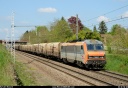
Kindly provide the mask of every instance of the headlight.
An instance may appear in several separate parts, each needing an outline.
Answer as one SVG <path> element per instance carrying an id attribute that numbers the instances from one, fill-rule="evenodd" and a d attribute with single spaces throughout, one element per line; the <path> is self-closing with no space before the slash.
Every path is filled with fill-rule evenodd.
<path id="1" fill-rule="evenodd" d="M 90 56 L 87 58 L 92 59 L 103 59 L 105 57 L 103 56 Z"/>
<path id="2" fill-rule="evenodd" d="M 103 56 L 99 57 L 103 59 L 105 57 Z"/>
<path id="3" fill-rule="evenodd" d="M 94 56 L 89 56 L 89 59 L 92 59 L 93 57 Z"/>

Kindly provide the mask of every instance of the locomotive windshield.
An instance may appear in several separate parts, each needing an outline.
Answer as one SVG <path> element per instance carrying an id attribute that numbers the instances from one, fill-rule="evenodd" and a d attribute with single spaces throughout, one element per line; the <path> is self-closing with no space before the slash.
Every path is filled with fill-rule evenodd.
<path id="1" fill-rule="evenodd" d="M 94 44 L 88 44 L 87 47 L 88 50 L 94 50 Z"/>
<path id="2" fill-rule="evenodd" d="M 95 44 L 96 51 L 97 50 L 103 50 L 104 48 L 103 49 L 103 44 Z"/>
<path id="3" fill-rule="evenodd" d="M 88 44 L 87 47 L 87 49 L 92 51 L 95 50 L 103 50 L 104 48 L 103 49 L 103 44 Z"/>

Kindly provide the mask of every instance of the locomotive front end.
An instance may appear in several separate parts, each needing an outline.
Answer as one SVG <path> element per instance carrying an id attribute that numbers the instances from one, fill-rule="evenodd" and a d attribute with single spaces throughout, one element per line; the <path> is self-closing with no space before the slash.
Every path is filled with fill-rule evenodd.
<path id="1" fill-rule="evenodd" d="M 93 69 L 101 69 L 105 66 L 106 62 L 106 58 L 104 49 L 103 44 L 101 41 L 95 40 L 86 40 L 86 44 L 87 48 L 86 50 L 87 50 L 86 56 L 87 55 L 85 66 L 88 68 Z"/>

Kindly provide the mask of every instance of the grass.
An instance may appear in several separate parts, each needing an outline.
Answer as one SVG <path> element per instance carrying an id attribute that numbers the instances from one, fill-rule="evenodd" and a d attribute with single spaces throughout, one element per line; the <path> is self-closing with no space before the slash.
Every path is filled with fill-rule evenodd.
<path id="1" fill-rule="evenodd" d="M 128 75 L 128 56 L 124 55 L 108 54 L 106 55 L 107 61 L 107 65 L 106 63 L 105 69 L 108 69 L 106 70 L 117 72 Z"/>
<path id="2" fill-rule="evenodd" d="M 11 59 L 11 55 L 10 54 L 3 45 L 0 44 L 0 86 L 17 86 L 17 82 L 15 81 L 14 74 L 14 69 L 12 61 L 14 60 Z M 35 85 L 34 81 L 34 77 L 33 79 L 31 75 L 30 72 L 25 71 L 27 70 L 24 65 L 24 64 L 19 63 L 21 62 L 16 62 L 15 64 L 15 68 L 18 75 L 24 86 Z"/>
<path id="3" fill-rule="evenodd" d="M 11 61 L 10 57 L 11 57 L 10 53 L 5 49 L 5 47 L 0 44 L 0 85 L 5 86 L 5 85 L 8 86 L 6 85 L 11 86 L 16 85 L 15 81 L 14 80 L 13 69 L 12 68 Z"/>
<path id="4" fill-rule="evenodd" d="M 18 75 L 24 86 L 30 86 L 34 85 L 35 86 L 36 85 L 34 81 L 34 78 L 32 77 L 32 73 L 28 72 L 27 69 L 24 64 L 20 63 L 21 62 L 16 62 L 16 66 L 15 64 L 16 71 Z"/>
<path id="5" fill-rule="evenodd" d="M 11 61 L 12 61 L 10 53 L 5 49 L 5 47 L 0 44 L 0 86 L 15 86 L 17 85 L 14 79 L 13 68 Z M 128 56 L 124 55 L 108 54 L 106 55 L 107 59 L 107 63 L 105 67 L 106 70 L 117 72 L 128 75 Z M 34 81 L 34 78 L 32 77 L 32 73 L 28 72 L 28 71 L 24 64 L 20 63 L 21 62 L 16 62 L 15 67 L 17 73 L 20 79 L 24 85 L 25 86 L 29 86 L 36 85 Z"/>

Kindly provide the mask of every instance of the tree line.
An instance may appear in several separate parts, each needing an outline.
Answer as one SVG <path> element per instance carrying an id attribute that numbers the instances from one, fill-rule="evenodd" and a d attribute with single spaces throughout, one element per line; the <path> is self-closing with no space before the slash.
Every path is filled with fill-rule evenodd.
<path id="1" fill-rule="evenodd" d="M 76 17 L 73 17 L 72 15 L 72 17 L 68 19 L 68 20 L 67 22 L 63 16 L 61 19 L 55 20 L 56 21 L 50 24 L 50 29 L 49 29 L 45 26 L 39 26 L 35 29 L 33 30 L 27 31 L 21 36 L 20 40 L 22 41 L 26 41 L 30 43 L 36 43 L 40 41 L 40 43 L 51 42 L 65 42 L 69 41 L 76 40 Z M 100 24 L 102 26 L 100 27 L 99 28 L 99 32 L 96 28 L 96 27 L 95 25 L 93 31 L 82 24 L 81 20 L 79 18 L 78 23 L 79 26 L 78 31 L 78 36 L 79 40 L 90 39 L 94 39 L 101 40 L 100 33 L 101 33 L 105 34 L 107 31 L 107 29 L 104 29 L 106 25 L 105 26 L 104 22 Z M 41 39 L 36 39 L 39 38 Z"/>
<path id="2" fill-rule="evenodd" d="M 72 16 L 67 20 L 63 17 L 60 19 L 55 20 L 54 22 L 50 24 L 50 28 L 49 28 L 45 26 L 39 26 L 35 29 L 28 31 L 27 31 L 21 36 L 20 40 L 23 41 L 27 41 L 27 42 L 32 44 L 39 43 L 57 42 L 66 42 L 76 40 L 76 17 Z M 87 39 L 96 39 L 101 41 L 104 42 L 105 45 L 108 46 L 108 49 L 111 54 L 112 50 L 114 51 L 112 52 L 118 53 L 116 52 L 127 53 L 125 52 L 128 51 L 123 49 L 128 49 L 128 29 L 125 29 L 125 28 L 118 24 L 113 25 L 109 33 L 108 30 L 108 29 L 104 21 L 101 21 L 98 28 L 97 29 L 95 25 L 93 28 L 94 29 L 89 29 L 89 28 L 83 25 L 80 19 L 78 19 L 78 26 L 79 24 L 78 31 L 78 40 L 81 41 Z M 101 35 L 104 35 L 105 41 L 104 40 Z M 114 48 L 115 47 L 117 48 Z"/>

